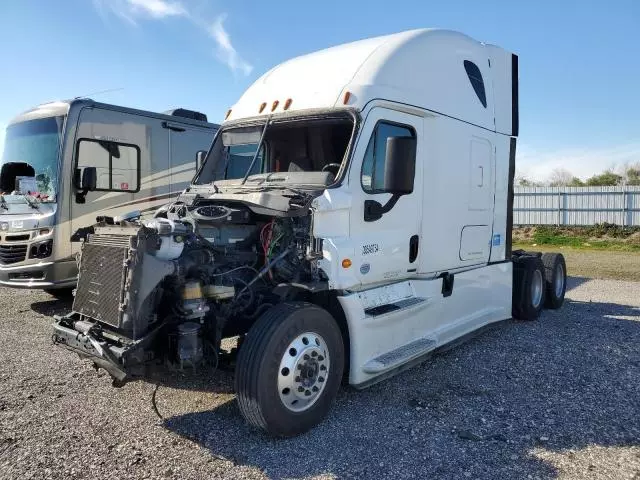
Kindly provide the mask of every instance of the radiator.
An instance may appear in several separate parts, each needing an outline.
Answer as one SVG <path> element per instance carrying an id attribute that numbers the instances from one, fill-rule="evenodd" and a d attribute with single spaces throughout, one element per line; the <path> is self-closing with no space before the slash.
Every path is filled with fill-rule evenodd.
<path id="1" fill-rule="evenodd" d="M 135 237 L 127 235 L 99 235 L 95 234 L 90 236 L 83 245 L 78 280 L 73 309 L 77 312 L 117 328 L 121 327 L 124 284 L 127 273 L 127 265 L 132 241 Z"/>

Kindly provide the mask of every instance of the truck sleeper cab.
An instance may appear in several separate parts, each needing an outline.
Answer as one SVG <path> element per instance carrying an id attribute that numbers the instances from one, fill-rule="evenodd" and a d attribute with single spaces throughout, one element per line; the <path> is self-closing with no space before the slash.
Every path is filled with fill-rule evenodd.
<path id="1" fill-rule="evenodd" d="M 236 371 L 236 390 L 241 413 L 250 424 L 279 436 L 294 435 L 314 427 L 328 412 L 345 372 L 349 384 L 362 389 L 424 359 L 427 355 L 488 325 L 514 316 L 532 321 L 544 306 L 560 308 L 565 294 L 566 266 L 562 256 L 511 251 L 512 191 L 518 129 L 517 56 L 453 31 L 421 29 L 350 43 L 290 60 L 272 69 L 255 82 L 231 108 L 191 186 L 147 222 L 98 222 L 86 233 L 82 252 L 79 282 L 72 313 L 57 319 L 53 329 L 56 342 L 105 368 L 118 383 L 140 376 L 166 361 L 182 366 L 230 355 L 220 347 L 220 339 L 239 335 Z M 119 258 L 108 288 L 94 289 L 98 269 L 109 258 Z M 120 312 L 109 307 L 121 301 Z"/>
<path id="2" fill-rule="evenodd" d="M 70 101 L 46 103 L 23 113 L 11 121 L 7 129 L 0 174 L 0 285 L 16 288 L 43 288 L 57 295 L 76 285 L 77 267 L 75 256 L 79 250 L 79 245 L 70 242 L 71 234 L 79 228 L 93 222 L 98 215 L 118 215 L 137 208 L 146 216 L 187 186 L 196 170 L 196 151 L 208 149 L 218 126 L 207 122 L 205 114 L 178 108 L 162 114 L 95 102 L 86 98 Z M 82 192 L 81 177 L 87 167 L 96 171 L 96 190 Z M 17 179 L 35 177 L 29 192 L 17 188 Z"/>

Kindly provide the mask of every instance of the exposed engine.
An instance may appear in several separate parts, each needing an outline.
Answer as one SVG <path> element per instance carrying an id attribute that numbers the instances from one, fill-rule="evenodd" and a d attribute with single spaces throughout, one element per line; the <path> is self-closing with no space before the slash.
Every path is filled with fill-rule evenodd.
<path id="1" fill-rule="evenodd" d="M 292 292 L 303 292 L 321 287 L 325 280 L 315 264 L 321 254 L 313 239 L 308 206 L 287 211 L 256 211 L 248 204 L 198 199 L 192 202 L 177 202 L 163 209 L 150 221 L 101 218 L 96 225 L 76 234 L 76 239 L 84 240 L 80 260 L 79 278 L 72 313 L 57 319 L 54 328 L 54 340 L 90 358 L 118 380 L 145 373 L 148 366 L 160 363 L 184 368 L 197 366 L 204 361 L 218 362 L 221 338 L 244 334 L 261 314 Z"/>

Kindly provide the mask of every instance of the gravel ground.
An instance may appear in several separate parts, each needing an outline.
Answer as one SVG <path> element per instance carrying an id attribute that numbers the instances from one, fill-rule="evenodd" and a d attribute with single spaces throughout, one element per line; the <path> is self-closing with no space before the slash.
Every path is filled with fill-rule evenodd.
<path id="1" fill-rule="evenodd" d="M 572 278 L 567 302 L 561 311 L 545 312 L 539 322 L 504 322 L 466 343 L 388 381 L 360 392 L 344 387 L 328 420 L 309 433 L 290 440 L 273 440 L 244 426 L 234 400 L 230 374 L 202 372 L 188 381 L 175 376 L 163 379 L 156 393 L 157 407 L 164 419 L 157 417 L 151 402 L 154 384 L 139 381 L 114 390 L 106 376 L 93 370 L 74 355 L 50 344 L 50 315 L 70 308 L 68 303 L 53 300 L 47 294 L 0 289 L 0 478 L 278 478 L 487 478 L 640 478 L 640 283 Z"/>

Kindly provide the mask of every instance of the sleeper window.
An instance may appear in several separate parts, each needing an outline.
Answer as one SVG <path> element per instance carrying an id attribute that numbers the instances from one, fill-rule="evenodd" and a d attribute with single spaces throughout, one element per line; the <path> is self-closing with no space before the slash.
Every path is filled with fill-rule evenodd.
<path id="1" fill-rule="evenodd" d="M 376 126 L 368 145 L 362 165 L 361 181 L 363 190 L 369 193 L 384 193 L 384 170 L 385 164 L 387 139 L 390 137 L 415 137 L 414 131 L 410 127 L 384 122 L 379 122 Z"/>
<path id="2" fill-rule="evenodd" d="M 76 186 L 79 185 L 84 167 L 95 167 L 97 176 L 96 190 L 121 191 L 136 192 L 139 188 L 138 183 L 139 179 L 140 151 L 136 146 L 121 144 L 115 142 L 99 140 L 82 139 L 78 141 L 77 154 Z"/>
<path id="3" fill-rule="evenodd" d="M 482 105 L 486 108 L 487 106 L 486 94 L 483 80 L 482 75 L 477 65 L 471 61 L 465 60 L 464 63 L 464 67 L 467 74 L 470 82 L 478 98 Z"/>

